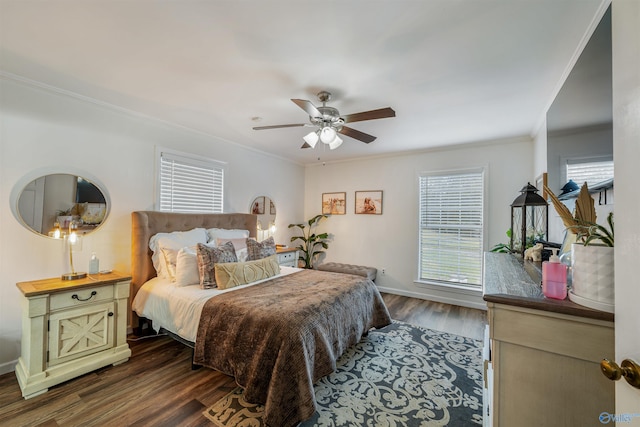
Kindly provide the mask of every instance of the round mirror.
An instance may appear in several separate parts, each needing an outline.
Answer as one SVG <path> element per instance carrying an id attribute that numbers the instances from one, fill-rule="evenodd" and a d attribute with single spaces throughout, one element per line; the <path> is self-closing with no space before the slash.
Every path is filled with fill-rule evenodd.
<path id="1" fill-rule="evenodd" d="M 16 205 L 16 215 L 18 219 L 25 227 L 38 234 L 50 237 L 56 223 L 64 230 L 73 220 L 78 226 L 78 231 L 82 234 L 90 233 L 99 227 L 105 220 L 109 210 L 108 199 L 105 191 L 92 182 L 80 176 L 70 174 L 58 173 L 39 177 L 28 183 L 18 195 Z"/>
<path id="2" fill-rule="evenodd" d="M 276 207 L 272 200 L 266 196 L 259 196 L 254 199 L 250 207 L 249 212 L 257 215 L 258 229 L 259 234 L 267 233 L 266 236 L 272 235 L 275 230 Z"/>

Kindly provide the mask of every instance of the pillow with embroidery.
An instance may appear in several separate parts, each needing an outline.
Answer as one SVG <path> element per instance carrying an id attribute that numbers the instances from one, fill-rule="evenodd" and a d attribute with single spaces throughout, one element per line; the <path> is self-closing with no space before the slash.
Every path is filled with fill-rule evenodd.
<path id="1" fill-rule="evenodd" d="M 276 254 L 276 248 L 274 240 L 272 236 L 258 243 L 254 238 L 249 238 L 246 240 L 247 250 L 247 260 L 251 261 L 265 258 Z"/>
<path id="2" fill-rule="evenodd" d="M 275 276 L 280 273 L 280 268 L 277 259 L 277 255 L 272 255 L 268 257 L 258 260 L 243 262 L 228 263 L 215 265 L 215 273 L 217 285 L 219 289 L 226 289 L 245 284 L 253 283 L 253 282 Z"/>
<path id="3" fill-rule="evenodd" d="M 220 263 L 237 262 L 237 259 L 234 246 L 230 241 L 218 247 L 213 247 L 202 244 L 197 244 L 197 257 L 200 282 L 200 287 L 203 289 L 208 289 L 217 287 L 215 276 L 215 264 Z"/>

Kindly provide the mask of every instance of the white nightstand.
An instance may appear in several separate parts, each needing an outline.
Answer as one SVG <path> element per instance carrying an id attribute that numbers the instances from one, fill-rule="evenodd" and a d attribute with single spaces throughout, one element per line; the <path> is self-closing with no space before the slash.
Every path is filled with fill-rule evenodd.
<path id="1" fill-rule="evenodd" d="M 277 256 L 279 265 L 284 266 L 294 267 L 298 267 L 298 248 L 277 248 Z"/>
<path id="2" fill-rule="evenodd" d="M 132 355 L 126 340 L 128 300 L 130 292 L 130 276 L 114 272 L 107 274 L 96 274 L 80 280 L 66 281 L 57 278 L 17 283 L 22 295 L 22 350 L 15 371 L 23 396 L 27 399 L 46 392 L 49 387 L 110 364 L 116 365 L 126 361 Z"/>

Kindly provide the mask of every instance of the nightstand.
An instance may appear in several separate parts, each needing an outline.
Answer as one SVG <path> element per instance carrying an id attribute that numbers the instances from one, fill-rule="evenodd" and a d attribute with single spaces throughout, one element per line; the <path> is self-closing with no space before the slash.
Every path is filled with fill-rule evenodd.
<path id="1" fill-rule="evenodd" d="M 284 266 L 294 267 L 298 267 L 298 248 L 277 248 L 276 252 L 279 265 Z"/>
<path id="2" fill-rule="evenodd" d="M 22 337 L 21 354 L 15 371 L 24 399 L 30 398 L 46 392 L 49 387 L 111 364 L 116 365 L 127 361 L 131 354 L 126 338 L 127 328 L 127 311 L 131 277 L 115 272 L 105 274 L 96 274 L 80 280 L 66 281 L 56 278 L 16 283 L 22 294 Z"/>

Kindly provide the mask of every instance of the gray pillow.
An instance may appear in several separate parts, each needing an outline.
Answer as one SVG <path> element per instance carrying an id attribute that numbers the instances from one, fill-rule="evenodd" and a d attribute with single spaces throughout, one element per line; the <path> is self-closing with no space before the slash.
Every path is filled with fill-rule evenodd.
<path id="1" fill-rule="evenodd" d="M 247 254 L 248 252 L 247 260 L 250 261 L 266 258 L 272 255 L 276 254 L 276 248 L 275 243 L 273 237 L 269 237 L 261 242 L 257 242 L 254 238 L 247 238 Z"/>
<path id="2" fill-rule="evenodd" d="M 203 289 L 217 288 L 215 276 L 215 264 L 219 263 L 238 262 L 234 247 L 231 241 L 217 247 L 213 247 L 199 243 L 197 245 L 197 258 L 200 281 L 200 287 Z"/>

